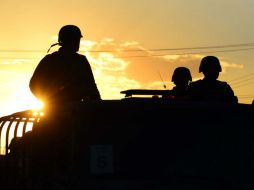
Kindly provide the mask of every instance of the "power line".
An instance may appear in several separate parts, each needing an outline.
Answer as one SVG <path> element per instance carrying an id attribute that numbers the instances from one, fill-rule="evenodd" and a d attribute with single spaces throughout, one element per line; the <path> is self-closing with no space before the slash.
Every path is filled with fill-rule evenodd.
<path id="1" fill-rule="evenodd" d="M 252 73 L 250 73 L 243 75 L 239 77 L 234 78 L 228 81 L 230 82 L 239 81 L 237 80 L 242 80 L 243 78 L 247 78 L 249 76 L 253 75 L 254 73 L 253 71 Z"/>
<path id="2" fill-rule="evenodd" d="M 231 83 L 234 87 L 236 85 L 237 86 L 241 86 L 241 84 L 247 84 L 245 83 L 254 79 L 254 76 L 251 74 L 247 74 L 249 75 L 245 75 L 245 76 L 241 78 L 239 76 L 239 79 L 235 82 Z"/>
<path id="3" fill-rule="evenodd" d="M 236 97 L 243 98 L 247 98 L 254 97 L 254 93 L 252 96 L 252 94 L 250 95 L 239 95 Z"/>
<path id="4" fill-rule="evenodd" d="M 147 51 L 173 51 L 186 50 L 190 50 L 205 49 L 213 49 L 228 48 L 242 47 L 245 46 L 254 46 L 254 43 L 247 43 L 243 44 L 235 44 L 225 45 L 209 46 L 205 46 L 193 47 L 177 48 L 173 48 L 157 49 L 151 49 Z"/>
<path id="5" fill-rule="evenodd" d="M 232 44 L 222 45 L 204 46 L 185 47 L 179 48 L 163 48 L 145 49 L 128 49 L 110 50 L 92 50 L 90 51 L 80 50 L 80 52 L 101 53 L 104 52 L 118 52 L 119 50 L 123 52 L 134 52 L 153 51 L 174 51 L 189 50 L 208 49 L 220 49 L 242 47 L 250 47 L 254 46 L 254 43 L 241 43 L 239 44 Z M 0 49 L 0 52 L 11 53 L 42 53 L 47 51 L 45 50 L 29 50 L 17 49 Z"/>
<path id="6" fill-rule="evenodd" d="M 241 80 L 240 78 L 239 81 L 234 82 L 236 83 L 230 83 L 233 85 L 237 85 L 243 83 L 247 81 L 253 80 L 254 78 L 254 76 L 251 76 L 247 78 Z"/>
<path id="7" fill-rule="evenodd" d="M 0 49 L 0 53 L 3 53 L 1 52 L 6 53 L 40 53 L 45 52 L 47 51 L 39 50 L 29 50 L 15 49 Z"/>
<path id="8" fill-rule="evenodd" d="M 241 94 L 239 95 L 237 96 L 239 97 L 254 97 L 254 94 Z"/>
<path id="9" fill-rule="evenodd" d="M 228 48 L 243 47 L 248 46 L 246 47 L 253 46 L 254 46 L 254 43 L 243 43 L 241 44 L 234 44 L 224 45 L 208 46 L 189 47 L 177 48 L 165 48 L 149 49 L 131 49 L 127 50 L 123 49 L 119 51 L 129 52 L 133 52 L 146 51 L 172 51 L 189 50 L 206 49 L 215 49 Z M 107 51 L 86 51 L 89 52 L 117 52 L 114 50 L 109 50 Z M 84 52 L 86 52 L 85 50 Z"/>
<path id="10" fill-rule="evenodd" d="M 240 97 L 238 98 L 245 99 L 253 99 L 254 97 L 254 96 L 250 97 Z"/>
<path id="11" fill-rule="evenodd" d="M 139 55 L 135 56 L 137 55 L 131 56 L 120 56 L 117 58 L 137 58 L 154 57 L 159 57 L 175 55 L 187 55 L 204 54 L 214 53 L 231 52 L 235 52 L 242 51 L 253 50 L 254 48 L 253 46 L 253 48 L 249 48 L 237 49 L 221 50 L 213 51 L 207 51 L 191 52 L 179 53 L 165 54 L 149 55 Z"/>
<path id="12" fill-rule="evenodd" d="M 152 55 L 154 54 L 142 55 L 136 55 L 122 56 L 118 56 L 118 58 L 138 58 L 155 57 L 159 57 L 175 55 L 186 55 L 205 54 L 216 53 L 229 52 L 233 52 L 244 51 L 253 50 L 254 48 L 254 47 L 251 47 L 249 48 L 228 49 L 221 50 L 207 51 L 200 51 L 192 52 L 176 53 L 168 54 L 170 53 L 164 54 L 158 54 Z M 139 51 L 164 51 L 183 50 L 199 49 L 201 48 L 205 49 L 214 48 L 236 47 L 249 46 L 254 46 L 254 43 L 247 43 L 245 44 L 237 44 L 218 46 L 208 46 L 198 47 L 182 48 L 164 49 L 160 49 L 140 50 L 120 50 L 123 51 L 128 52 L 134 51 L 132 52 Z M 34 52 L 38 53 L 43 51 L 37 50 L 0 50 L 0 52 L 1 54 L 1 51 L 10 52 L 22 52 L 20 53 L 26 52 L 26 53 L 30 52 Z M 37 59 L 41 59 L 39 58 L 35 58 L 27 57 L 17 58 L 1 57 L 0 55 L 0 59 L 28 59 L 32 60 Z M 89 52 L 93 53 L 98 52 L 96 53 L 107 52 L 117 52 L 115 51 L 79 51 L 82 52 Z M 237 80 L 239 79 L 234 79 L 231 81 Z"/>
<path id="13" fill-rule="evenodd" d="M 234 86 L 234 89 L 240 88 L 245 86 L 248 85 L 253 84 L 254 82 L 248 82 L 246 83 L 246 82 L 237 86 Z"/>
<path id="14" fill-rule="evenodd" d="M 25 57 L 19 58 L 21 57 L 16 58 L 18 57 L 13 58 L 15 57 L 1 57 L 0 55 L 0 59 L 5 60 L 15 60 L 13 59 L 18 60 L 39 60 L 43 58 L 41 57 L 37 58 Z"/>
<path id="15" fill-rule="evenodd" d="M 254 46 L 253 48 L 249 48 L 235 49 L 224 50 L 208 51 L 191 52 L 180 53 L 164 54 L 159 54 L 151 55 L 153 54 L 145 55 L 137 55 L 123 56 L 119 56 L 116 58 L 140 58 L 155 57 L 159 57 L 175 55 L 187 55 L 204 54 L 217 53 L 230 52 L 234 52 L 243 51 L 254 50 Z M 0 59 L 19 59 L 17 58 L 12 58 L 4 57 L 0 57 Z M 34 58 L 30 58 L 22 57 L 24 58 L 19 58 L 22 59 L 36 59 Z M 103 52 L 105 51 L 100 51 Z M 98 50 L 97 52 L 99 52 Z"/>

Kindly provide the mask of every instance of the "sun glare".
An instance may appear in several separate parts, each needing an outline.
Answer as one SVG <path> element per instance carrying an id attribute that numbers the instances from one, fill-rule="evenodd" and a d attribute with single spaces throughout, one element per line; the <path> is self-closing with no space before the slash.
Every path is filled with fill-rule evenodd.
<path id="1" fill-rule="evenodd" d="M 19 112 L 17 111 L 31 110 L 36 112 L 40 112 L 44 107 L 44 103 L 36 98 L 28 91 L 20 91 L 20 92 L 19 96 L 17 93 L 13 98 L 12 96 L 13 102 L 13 103 L 9 108 L 12 113 Z"/>
<path id="2" fill-rule="evenodd" d="M 44 108 L 44 103 L 41 101 L 36 99 L 32 102 L 31 103 L 33 111 L 34 110 L 40 110 Z"/>

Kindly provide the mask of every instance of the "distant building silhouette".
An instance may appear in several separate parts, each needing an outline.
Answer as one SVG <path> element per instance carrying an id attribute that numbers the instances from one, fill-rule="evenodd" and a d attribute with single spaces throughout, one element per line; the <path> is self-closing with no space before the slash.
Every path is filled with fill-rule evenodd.
<path id="1" fill-rule="evenodd" d="M 57 51 L 51 54 L 47 55 L 41 60 L 39 64 L 35 70 L 33 75 L 30 81 L 30 88 L 33 94 L 38 98 L 47 103 L 57 103 L 75 101 L 79 101 L 83 99 L 89 99 L 98 100 L 100 99 L 100 95 L 96 85 L 92 71 L 89 63 L 86 57 L 77 53 L 79 49 L 80 43 L 80 39 L 82 36 L 80 29 L 76 26 L 72 25 L 66 25 L 61 28 L 59 32 L 58 40 L 57 44 L 53 44 L 51 47 L 58 44 L 61 48 Z"/>
<path id="2" fill-rule="evenodd" d="M 175 85 L 172 90 L 170 90 L 168 94 L 163 96 L 163 98 L 176 99 L 188 99 L 188 90 L 189 84 L 192 80 L 192 77 L 189 69 L 185 67 L 179 67 L 175 69 L 172 76 L 172 80 L 171 80 Z"/>
<path id="3" fill-rule="evenodd" d="M 204 74 L 204 78 L 201 80 L 196 81 L 191 83 L 189 89 L 189 94 L 191 98 L 195 100 L 206 101 L 207 101 L 230 102 L 235 103 L 238 101 L 236 96 L 235 96 L 233 91 L 230 86 L 225 82 L 223 82 L 216 79 L 219 77 L 219 73 L 222 71 L 219 59 L 217 57 L 213 56 L 205 56 L 201 61 L 199 69 L 199 72 L 201 72 Z"/>

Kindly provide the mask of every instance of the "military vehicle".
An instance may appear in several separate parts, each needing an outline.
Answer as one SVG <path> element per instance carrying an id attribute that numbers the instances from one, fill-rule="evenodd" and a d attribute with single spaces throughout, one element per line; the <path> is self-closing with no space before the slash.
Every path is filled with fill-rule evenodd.
<path id="1" fill-rule="evenodd" d="M 141 91 L 130 90 L 123 92 L 127 96 L 120 100 L 106 100 L 95 102 L 76 102 L 63 105 L 52 105 L 45 110 L 43 115 L 33 113 L 29 110 L 2 117 L 0 127 L 2 154 L 0 158 L 0 175 L 1 189 L 78 189 L 107 190 L 145 190 L 186 189 L 254 189 L 254 124 L 253 120 L 254 112 L 254 105 L 248 104 L 231 104 L 211 102 L 197 102 L 185 100 L 172 100 L 159 98 L 166 91 Z M 152 94 L 154 98 L 142 97 L 136 97 L 132 94 L 144 95 Z"/>

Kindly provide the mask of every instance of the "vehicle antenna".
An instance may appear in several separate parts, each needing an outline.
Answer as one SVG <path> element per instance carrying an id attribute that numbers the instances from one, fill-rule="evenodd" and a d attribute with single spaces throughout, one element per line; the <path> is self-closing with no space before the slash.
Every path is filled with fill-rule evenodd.
<path id="1" fill-rule="evenodd" d="M 164 89 L 166 89 L 166 85 L 158 69 L 157 71 L 159 76 L 162 82 Z"/>

